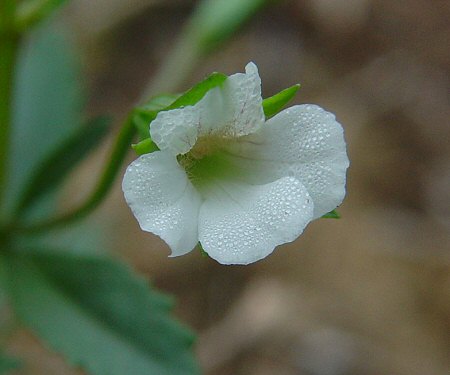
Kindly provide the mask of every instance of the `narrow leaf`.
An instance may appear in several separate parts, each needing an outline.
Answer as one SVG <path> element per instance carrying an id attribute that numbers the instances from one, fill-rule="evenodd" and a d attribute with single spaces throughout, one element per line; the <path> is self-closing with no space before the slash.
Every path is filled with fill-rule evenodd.
<path id="1" fill-rule="evenodd" d="M 34 172 L 23 193 L 19 201 L 16 212 L 20 213 L 24 211 L 42 196 L 46 193 L 56 188 L 73 168 L 90 152 L 98 146 L 100 142 L 107 133 L 111 120 L 105 117 L 97 117 L 79 129 L 69 138 L 64 142 L 40 164 Z"/>
<path id="2" fill-rule="evenodd" d="M 286 89 L 285 89 L 271 97 L 267 98 L 263 100 L 263 105 L 264 113 L 267 118 L 271 117 L 280 111 L 295 95 L 299 89 L 301 85 L 297 84 Z"/>
<path id="3" fill-rule="evenodd" d="M 158 147 L 151 139 L 152 138 L 147 138 L 136 144 L 133 144 L 132 147 L 136 153 L 136 154 L 141 155 L 151 153 L 160 149 Z"/>
<path id="4" fill-rule="evenodd" d="M 333 210 L 328 213 L 322 216 L 322 218 L 339 219 L 341 218 L 341 215 L 335 210 Z"/>
<path id="5" fill-rule="evenodd" d="M 35 251 L 22 255 L 10 255 L 10 290 L 13 307 L 21 321 L 33 330 L 55 350 L 61 353 L 75 366 L 80 366 L 92 375 L 121 375 L 125 374 L 142 375 L 154 374 L 163 375 L 191 375 L 199 373 L 190 350 L 193 340 L 192 334 L 170 317 L 169 312 L 172 303 L 164 296 L 150 289 L 143 279 L 139 278 L 123 265 L 112 260 L 93 256 L 86 256 L 63 253 L 39 252 Z"/>

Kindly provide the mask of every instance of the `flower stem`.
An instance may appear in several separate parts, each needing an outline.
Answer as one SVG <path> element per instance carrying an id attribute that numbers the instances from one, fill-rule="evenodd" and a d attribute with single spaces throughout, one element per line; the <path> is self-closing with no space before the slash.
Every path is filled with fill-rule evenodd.
<path id="1" fill-rule="evenodd" d="M 0 207 L 2 207 L 4 193 L 7 180 L 7 175 L 9 148 L 11 121 L 12 116 L 11 111 L 13 99 L 13 89 L 14 69 L 18 46 L 19 41 L 19 37 L 14 28 L 14 24 L 16 5 L 16 0 L 0 0 L 0 95 Z"/>
<path id="2" fill-rule="evenodd" d="M 94 210 L 103 200 L 112 186 L 115 178 L 129 149 L 136 131 L 135 127 L 132 120 L 132 114 L 130 114 L 120 131 L 117 137 L 107 164 L 96 186 L 91 194 L 86 201 L 76 208 L 68 212 L 61 215 L 42 222 L 34 223 L 27 225 L 15 225 L 11 230 L 16 232 L 25 233 L 35 233 L 57 228 L 80 219 L 86 216 Z"/>

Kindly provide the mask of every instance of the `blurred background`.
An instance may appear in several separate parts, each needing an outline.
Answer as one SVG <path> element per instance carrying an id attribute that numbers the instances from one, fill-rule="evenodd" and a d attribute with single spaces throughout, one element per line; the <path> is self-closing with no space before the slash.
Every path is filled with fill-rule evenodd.
<path id="1" fill-rule="evenodd" d="M 303 84 L 293 103 L 316 103 L 334 113 L 344 126 L 351 165 L 348 172 L 347 197 L 339 210 L 342 220 L 319 220 L 310 224 L 304 234 L 295 242 L 278 248 L 270 257 L 246 267 L 220 265 L 196 252 L 170 260 L 168 247 L 156 236 L 141 232 L 123 198 L 119 182 L 102 207 L 89 220 L 88 226 L 105 248 L 112 249 L 115 256 L 127 261 L 159 288 L 177 297 L 176 316 L 198 332 L 197 354 L 206 375 L 444 375 L 450 372 L 450 27 L 450 1 L 443 0 L 285 0 L 267 5 L 224 47 L 200 63 L 179 89 L 184 90 L 214 70 L 230 74 L 243 70 L 249 60 L 259 65 L 264 98 L 298 82 Z M 74 0 L 62 11 L 63 24 L 70 29 L 80 49 L 89 97 L 89 113 L 113 113 L 117 126 L 165 61 L 197 2 L 176 0 Z M 10 348 L 31 362 L 27 374 L 80 374 L 42 346 L 29 332 L 21 331 L 11 340 Z M 111 143 L 107 144 L 77 170 L 61 199 L 61 206 L 73 204 L 90 190 Z"/>

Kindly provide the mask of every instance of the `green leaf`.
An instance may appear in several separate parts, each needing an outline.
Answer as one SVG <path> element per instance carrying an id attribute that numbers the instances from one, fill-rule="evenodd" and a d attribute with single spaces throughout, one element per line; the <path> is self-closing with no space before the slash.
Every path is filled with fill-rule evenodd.
<path id="1" fill-rule="evenodd" d="M 8 356 L 3 353 L 0 353 L 0 374 L 7 373 L 10 371 L 15 370 L 21 367 L 21 363 L 18 359 Z"/>
<path id="2" fill-rule="evenodd" d="M 55 350 L 63 354 L 73 366 L 80 366 L 92 375 L 121 375 L 125 374 L 142 375 L 154 374 L 163 375 L 190 375 L 199 373 L 191 352 L 193 337 L 191 333 L 170 317 L 171 300 L 149 288 L 143 280 L 132 273 L 130 269 L 115 261 L 99 257 L 64 253 L 33 251 L 22 255 L 9 255 L 10 277 L 9 288 L 13 307 L 21 321 L 32 329 Z"/>
<path id="3" fill-rule="evenodd" d="M 25 186 L 36 167 L 62 142 L 82 123 L 81 107 L 84 101 L 79 76 L 79 64 L 73 53 L 74 49 L 68 38 L 58 29 L 49 25 L 45 25 L 32 33 L 22 46 L 16 69 L 16 80 L 13 113 L 13 126 L 11 134 L 11 153 L 9 160 L 7 196 L 8 210 L 17 205 L 17 192 L 25 191 Z"/>
<path id="4" fill-rule="evenodd" d="M 339 219 L 341 218 L 341 215 L 335 210 L 333 210 L 331 211 L 326 214 L 322 216 L 322 218 Z"/>
<path id="5" fill-rule="evenodd" d="M 188 34 L 196 41 L 194 42 L 204 54 L 217 47 L 229 38 L 248 20 L 269 1 L 265 0 L 203 0 L 199 5 L 192 18 L 188 28 Z"/>
<path id="6" fill-rule="evenodd" d="M 133 144 L 132 147 L 135 150 L 136 154 L 141 155 L 151 153 L 159 150 L 158 146 L 150 139 L 152 138 L 148 138 L 143 140 L 136 144 Z"/>
<path id="7" fill-rule="evenodd" d="M 20 199 L 16 212 L 21 213 L 30 206 L 44 194 L 55 189 L 75 166 L 98 145 L 105 135 L 110 127 L 111 119 L 106 117 L 97 117 L 90 121 L 85 125 L 77 130 L 74 134 L 64 142 L 55 150 L 37 167 L 27 185 Z"/>
<path id="8" fill-rule="evenodd" d="M 264 99 L 262 104 L 263 104 L 264 113 L 267 118 L 271 117 L 280 111 L 295 95 L 299 89 L 301 85 L 297 84 L 286 89 L 285 89 L 271 97 Z"/>

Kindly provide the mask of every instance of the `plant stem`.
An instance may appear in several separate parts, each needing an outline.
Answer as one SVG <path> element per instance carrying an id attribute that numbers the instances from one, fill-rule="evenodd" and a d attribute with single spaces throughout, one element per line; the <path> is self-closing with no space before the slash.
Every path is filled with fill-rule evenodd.
<path id="1" fill-rule="evenodd" d="M 114 145 L 109 159 L 99 181 L 91 194 L 86 201 L 76 208 L 71 211 L 45 221 L 27 225 L 15 225 L 9 230 L 22 233 L 36 233 L 59 227 L 80 219 L 86 216 L 96 208 L 102 201 L 112 186 L 115 178 L 119 171 L 136 131 L 136 129 L 132 121 L 133 113 L 131 113 L 125 122 L 118 135 Z"/>
<path id="2" fill-rule="evenodd" d="M 13 89 L 14 69 L 19 38 L 15 31 L 14 26 L 16 4 L 16 0 L 0 0 L 0 214 L 1 210 L 7 178 L 8 159 L 11 122 L 12 115 L 11 114 Z"/>

